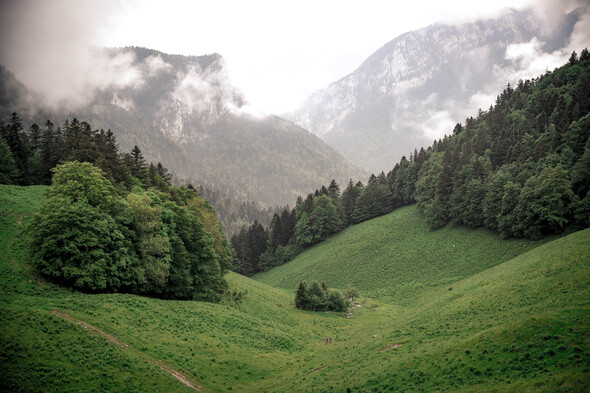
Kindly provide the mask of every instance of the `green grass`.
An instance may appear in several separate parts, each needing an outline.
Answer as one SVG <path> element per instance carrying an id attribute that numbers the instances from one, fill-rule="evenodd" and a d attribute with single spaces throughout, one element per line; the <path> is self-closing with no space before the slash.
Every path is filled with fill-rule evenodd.
<path id="1" fill-rule="evenodd" d="M 435 231 L 430 231 L 414 206 L 408 206 L 376 219 L 348 228 L 320 245 L 307 250 L 289 263 L 254 277 L 257 281 L 285 289 L 294 290 L 301 279 L 309 281 L 317 280 L 326 282 L 329 286 L 343 289 L 352 284 L 363 294 L 389 302 L 405 304 L 412 301 L 431 288 L 452 283 L 502 263 L 549 240 L 533 241 L 522 239 L 500 240 L 497 234 L 483 229 L 475 230 L 464 227 L 447 226 Z"/>
<path id="2" fill-rule="evenodd" d="M 428 232 L 413 207 L 401 209 L 390 215 L 359 225 L 302 254 L 297 260 L 258 278 L 282 288 L 276 288 L 232 273 L 226 276 L 231 289 L 248 293 L 242 302 L 216 304 L 187 301 L 167 301 L 125 294 L 85 294 L 58 287 L 39 278 L 27 263 L 22 230 L 33 210 L 39 206 L 44 187 L 0 187 L 0 391 L 46 392 L 165 391 L 192 391 L 157 366 L 159 361 L 177 369 L 207 392 L 347 392 L 411 391 L 512 392 L 584 392 L 590 384 L 590 230 L 580 231 L 544 244 L 518 240 L 504 241 L 487 232 L 450 227 Z M 293 283 L 302 278 L 323 280 L 335 288 L 354 283 L 364 296 L 346 318 L 346 314 L 302 312 L 293 308 Z M 53 313 L 55 309 L 116 337 L 124 346 L 112 344 L 104 336 Z M 322 337 L 333 337 L 332 345 L 323 344 Z M 289 278 L 279 281 L 279 273 Z M 339 250 L 340 257 L 329 256 Z M 388 266 L 378 268 L 387 259 Z"/>

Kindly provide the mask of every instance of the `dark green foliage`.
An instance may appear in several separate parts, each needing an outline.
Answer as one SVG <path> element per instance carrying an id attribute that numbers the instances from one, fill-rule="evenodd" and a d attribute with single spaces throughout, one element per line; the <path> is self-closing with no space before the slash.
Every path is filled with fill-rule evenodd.
<path id="1" fill-rule="evenodd" d="M 296 245 L 294 237 L 296 220 L 295 211 L 290 212 L 285 209 L 280 216 L 275 213 L 268 232 L 263 226 L 255 220 L 253 224 L 247 228 L 243 226 L 239 233 L 231 236 L 231 243 L 236 253 L 234 261 L 234 271 L 249 276 L 272 268 L 288 262 L 301 252 L 300 247 Z"/>
<path id="2" fill-rule="evenodd" d="M 343 209 L 343 216 L 344 222 L 346 226 L 352 225 L 354 222 L 353 215 L 354 209 L 356 202 L 362 191 L 362 186 L 355 186 L 351 178 L 348 185 L 342 194 L 341 201 L 341 205 Z"/>
<path id="3" fill-rule="evenodd" d="M 516 89 L 508 85 L 487 113 L 480 110 L 477 119 L 468 118 L 463 129 L 456 127 L 452 137 L 448 137 L 431 148 L 417 177 L 415 196 L 419 208 L 432 228 L 438 228 L 449 222 L 461 223 L 474 227 L 485 226 L 505 236 L 521 236 L 536 238 L 549 234 L 563 231 L 568 224 L 586 226 L 583 212 L 576 217 L 574 210 L 584 211 L 582 200 L 586 197 L 590 181 L 589 162 L 586 145 L 590 134 L 590 107 L 585 104 L 590 98 L 590 90 L 584 88 L 590 79 L 590 60 L 577 60 L 574 52 L 569 64 L 532 81 L 520 81 Z M 401 200 L 397 175 L 407 165 L 403 158 L 390 175 L 396 179 L 392 183 L 396 202 Z M 444 149 L 442 164 L 436 155 Z"/>
<path id="4" fill-rule="evenodd" d="M 217 301 L 225 290 L 224 275 L 230 264 L 230 249 L 210 206 L 198 197 L 195 191 L 187 188 L 170 189 L 171 195 L 152 189 L 147 191 L 137 187 L 127 193 L 117 189 L 102 170 L 91 164 L 74 161 L 55 167 L 52 186 L 48 189 L 46 202 L 29 227 L 31 260 L 41 274 L 61 284 L 87 291 L 124 291 L 170 298 Z"/>
<path id="5" fill-rule="evenodd" d="M 392 195 L 384 174 L 381 174 L 372 180 L 370 179 L 366 187 L 364 188 L 356 201 L 352 217 L 355 223 L 359 223 L 384 214 L 392 210 Z"/>
<path id="6" fill-rule="evenodd" d="M 287 227 L 295 229 L 295 234 L 284 229 L 287 216 L 275 214 L 269 222 L 269 250 L 253 262 L 244 263 L 252 258 L 248 253 L 252 247 L 244 235 L 234 241 L 242 272 L 264 271 L 281 264 L 284 260 L 275 254 L 275 250 L 293 240 L 301 247 L 310 247 L 342 228 L 386 214 L 395 208 L 416 202 L 430 228 L 434 229 L 442 227 L 450 222 L 475 227 L 485 227 L 497 232 L 503 237 L 527 237 L 536 239 L 542 236 L 562 231 L 569 225 L 588 227 L 588 194 L 590 187 L 590 62 L 586 55 L 575 62 L 534 80 L 520 81 L 516 88 L 507 86 L 487 112 L 479 111 L 476 118 L 468 117 L 464 126 L 457 124 L 452 134 L 434 142 L 430 148 L 412 152 L 409 160 L 403 157 L 388 174 L 371 175 L 365 188 L 360 181 L 355 185 L 350 181 L 340 197 L 338 184 L 333 180 L 328 187 L 323 186 L 297 201 L 296 215 Z"/>
<path id="7" fill-rule="evenodd" d="M 18 176 L 18 169 L 15 161 L 9 146 L 6 141 L 2 138 L 0 138 L 0 184 L 12 184 L 17 180 Z"/>
<path id="8" fill-rule="evenodd" d="M 296 225 L 295 233 L 298 244 L 303 247 L 309 246 L 326 239 L 329 235 L 335 232 L 338 227 L 341 218 L 337 209 L 330 198 L 324 194 L 313 199 L 313 209 L 309 214 L 307 211 L 307 204 L 302 205 L 298 211 L 299 218 Z"/>
<path id="9" fill-rule="evenodd" d="M 296 308 L 311 311 L 328 311 L 343 312 L 347 310 L 350 305 L 350 302 L 342 296 L 340 292 L 336 290 L 330 290 L 322 283 L 321 285 L 315 281 L 308 285 L 302 281 L 295 292 L 295 302 Z"/>

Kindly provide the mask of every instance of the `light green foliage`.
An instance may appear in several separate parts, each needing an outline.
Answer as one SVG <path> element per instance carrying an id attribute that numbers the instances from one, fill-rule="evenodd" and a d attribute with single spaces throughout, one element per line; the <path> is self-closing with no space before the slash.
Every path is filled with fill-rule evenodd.
<path id="1" fill-rule="evenodd" d="M 113 216 L 116 204 L 111 183 L 105 179 L 101 171 L 88 163 L 72 162 L 56 167 L 53 185 L 47 191 L 48 199 L 39 213 L 34 219 L 29 231 L 31 238 L 30 246 L 32 262 L 42 274 L 66 285 L 86 290 L 115 290 L 130 283 L 127 276 L 131 262 L 130 242 L 124 235 L 124 228 Z"/>

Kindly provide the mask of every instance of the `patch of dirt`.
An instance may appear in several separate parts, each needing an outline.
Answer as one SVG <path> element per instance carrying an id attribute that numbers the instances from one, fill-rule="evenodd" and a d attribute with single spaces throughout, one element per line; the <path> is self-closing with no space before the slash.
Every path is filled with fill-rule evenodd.
<path id="1" fill-rule="evenodd" d="M 92 332 L 100 335 L 106 339 L 109 342 L 115 345 L 119 346 L 126 349 L 129 345 L 123 343 L 114 336 L 106 332 L 101 329 L 89 324 L 85 322 L 74 318 L 63 312 L 57 310 L 53 310 L 52 313 L 53 314 L 71 322 L 80 326 Z"/>
<path id="2" fill-rule="evenodd" d="M 188 387 L 197 391 L 201 391 L 201 386 L 195 385 L 186 377 L 182 374 L 170 366 L 166 364 L 160 360 L 153 360 L 149 362 L 156 365 L 161 369 L 167 372 L 183 384 Z"/>
<path id="3" fill-rule="evenodd" d="M 388 350 L 398 348 L 405 344 L 403 343 L 395 343 L 397 344 L 393 344 L 381 349 L 379 352 L 383 352 Z"/>
<path id="4" fill-rule="evenodd" d="M 85 329 L 102 336 L 109 342 L 124 349 L 129 348 L 129 345 L 121 341 L 114 336 L 88 323 L 72 317 L 66 313 L 58 310 L 53 310 L 52 314 L 62 318 L 70 322 L 83 327 Z M 162 370 L 168 373 L 184 385 L 196 391 L 201 391 L 201 386 L 195 384 L 184 375 L 169 365 L 158 359 L 152 359 L 143 353 L 143 359 L 152 364 L 157 366 Z"/>
<path id="5" fill-rule="evenodd" d="M 307 374 L 312 374 L 317 372 L 326 367 L 327 366 L 323 366 L 316 368 Z"/>

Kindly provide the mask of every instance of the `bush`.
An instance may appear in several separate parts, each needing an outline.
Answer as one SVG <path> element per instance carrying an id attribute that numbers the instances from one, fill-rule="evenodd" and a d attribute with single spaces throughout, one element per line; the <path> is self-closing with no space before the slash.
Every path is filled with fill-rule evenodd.
<path id="1" fill-rule="evenodd" d="M 314 281 L 308 286 L 305 282 L 301 281 L 295 293 L 295 302 L 296 308 L 311 311 L 329 311 L 342 312 L 346 311 L 350 304 L 348 300 L 344 298 L 340 292 L 336 290 L 329 290 L 324 283 L 320 284 Z"/>

